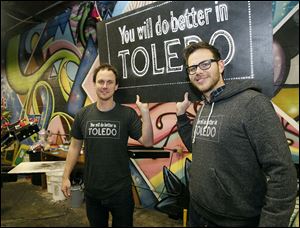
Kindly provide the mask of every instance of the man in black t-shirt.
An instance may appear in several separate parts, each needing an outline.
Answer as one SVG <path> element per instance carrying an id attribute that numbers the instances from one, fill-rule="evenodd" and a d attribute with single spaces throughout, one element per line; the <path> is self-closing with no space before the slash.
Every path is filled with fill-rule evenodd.
<path id="1" fill-rule="evenodd" d="M 138 141 L 145 146 L 149 147 L 153 145 L 153 131 L 149 111 L 148 104 L 141 103 L 138 94 L 136 104 L 140 111 L 142 118 L 142 122 L 133 108 L 118 104 L 114 101 L 113 96 L 118 87 L 118 77 L 116 69 L 112 66 L 108 64 L 103 64 L 95 70 L 93 78 L 97 96 L 97 101 L 83 108 L 76 114 L 71 131 L 72 137 L 64 171 L 62 185 L 62 191 L 66 197 L 70 197 L 70 175 L 76 163 L 84 142 L 85 152 L 84 181 L 87 216 L 91 226 L 108 227 L 109 211 L 112 215 L 112 226 L 132 226 L 134 205 L 131 187 L 131 175 L 129 167 L 129 157 L 127 151 L 127 146 L 128 138 L 130 137 Z"/>

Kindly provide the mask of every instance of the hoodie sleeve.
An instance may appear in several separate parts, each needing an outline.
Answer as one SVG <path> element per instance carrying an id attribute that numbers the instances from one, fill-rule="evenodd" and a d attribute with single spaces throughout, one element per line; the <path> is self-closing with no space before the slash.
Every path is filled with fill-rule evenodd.
<path id="1" fill-rule="evenodd" d="M 192 152 L 192 143 L 191 139 L 192 135 L 192 124 L 190 123 L 191 121 L 187 116 L 186 114 L 182 114 L 184 115 L 177 116 L 177 125 L 179 134 L 184 144 L 187 148 L 189 152 Z"/>
<path id="2" fill-rule="evenodd" d="M 247 118 L 246 116 L 245 126 L 259 163 L 266 177 L 267 187 L 264 203 L 261 213 L 259 226 L 266 227 L 276 226 L 287 227 L 289 224 L 290 217 L 294 209 L 297 191 L 297 177 L 295 167 L 291 158 L 291 154 L 283 128 L 275 111 L 271 103 L 268 98 L 261 94 L 251 99 L 246 108 Z"/>

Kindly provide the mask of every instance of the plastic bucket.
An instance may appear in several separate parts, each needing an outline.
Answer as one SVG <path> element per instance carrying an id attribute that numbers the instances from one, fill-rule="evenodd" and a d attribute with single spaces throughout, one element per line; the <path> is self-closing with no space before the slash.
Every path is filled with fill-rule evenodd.
<path id="1" fill-rule="evenodd" d="M 66 198 L 61 190 L 61 182 L 52 182 L 53 186 L 53 194 L 52 192 L 53 200 L 56 201 L 65 200 Z"/>
<path id="2" fill-rule="evenodd" d="M 77 208 L 81 206 L 83 202 L 84 196 L 83 190 L 81 186 L 79 185 L 73 185 L 75 186 L 71 186 L 71 195 L 70 204 L 71 208 Z"/>
<path id="3" fill-rule="evenodd" d="M 55 201 L 65 200 L 66 198 L 62 192 L 61 190 L 62 178 L 63 172 L 59 171 L 60 172 L 46 172 L 47 185 L 47 189 L 49 193 L 52 193 L 53 199 Z"/>

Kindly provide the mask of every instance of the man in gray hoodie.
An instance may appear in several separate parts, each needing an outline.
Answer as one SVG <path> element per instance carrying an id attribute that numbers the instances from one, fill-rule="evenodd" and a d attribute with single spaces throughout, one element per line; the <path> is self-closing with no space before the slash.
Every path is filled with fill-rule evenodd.
<path id="1" fill-rule="evenodd" d="M 191 103 L 188 99 L 188 94 L 184 94 L 184 100 L 177 103 L 177 123 L 180 135 L 188 150 L 193 153 L 193 159 L 189 172 L 190 178 L 189 187 L 190 193 L 189 226 L 197 226 L 288 226 L 290 217 L 294 209 L 297 192 L 297 177 L 296 172 L 284 131 L 269 99 L 263 95 L 252 81 L 233 81 L 225 84 L 223 78 L 224 64 L 219 52 L 215 47 L 204 42 L 189 44 L 184 51 L 184 56 L 187 66 L 186 70 L 191 82 L 202 94 L 204 101 L 193 122 L 187 117 L 186 112 Z"/>

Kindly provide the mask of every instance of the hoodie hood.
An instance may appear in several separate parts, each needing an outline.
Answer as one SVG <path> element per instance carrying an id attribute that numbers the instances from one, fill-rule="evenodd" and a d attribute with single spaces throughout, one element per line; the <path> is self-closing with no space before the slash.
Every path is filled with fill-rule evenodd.
<path id="1" fill-rule="evenodd" d="M 205 127 L 203 128 L 205 131 L 207 127 L 208 127 L 209 121 L 213 112 L 215 102 L 219 102 L 218 101 L 227 99 L 240 93 L 246 90 L 254 90 L 260 92 L 261 92 L 261 88 L 252 80 L 236 80 L 234 81 L 230 81 L 225 84 L 225 89 L 223 90 L 221 94 L 216 97 L 215 97 L 210 101 L 211 106 L 209 114 L 207 118 Z M 197 120 L 197 125 L 200 120 L 201 115 L 204 108 L 205 104 L 203 104 L 200 110 Z M 196 132 L 196 128 L 194 128 L 193 136 L 192 139 L 192 143 L 195 143 Z M 228 86 L 226 86 L 226 85 L 230 85 Z"/>
<path id="2" fill-rule="evenodd" d="M 258 86 L 254 80 L 235 80 L 231 81 L 226 81 L 224 90 L 220 95 L 214 98 L 211 102 L 215 102 L 229 98 L 244 91 L 249 89 L 261 92 L 261 88 Z M 230 83 L 230 86 L 225 86 L 228 85 L 229 85 Z"/>

